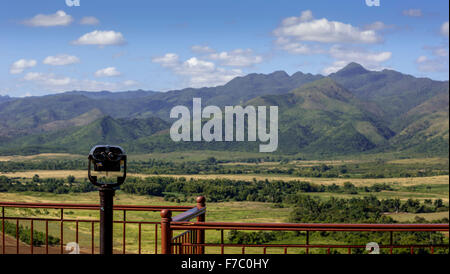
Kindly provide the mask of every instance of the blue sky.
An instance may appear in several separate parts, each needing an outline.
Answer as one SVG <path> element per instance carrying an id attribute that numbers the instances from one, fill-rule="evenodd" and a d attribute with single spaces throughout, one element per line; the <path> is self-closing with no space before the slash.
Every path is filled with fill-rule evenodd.
<path id="1" fill-rule="evenodd" d="M 69 7 L 64 0 L 41 0 L 37 1 L 15 0 L 0 8 L 0 95 L 18 96 L 41 95 L 71 90 L 112 91 L 141 89 L 163 91 L 182 88 L 221 85 L 235 77 L 253 73 L 268 73 L 282 69 L 290 74 L 298 71 L 325 74 L 334 72 L 353 60 L 372 70 L 393 69 L 416 76 L 448 81 L 449 38 L 448 33 L 448 1 L 402 1 L 380 0 L 380 6 L 367 6 L 364 0 L 334 1 L 289 1 L 285 0 L 271 1 L 252 0 L 202 1 L 122 1 L 80 0 L 80 5 Z"/>

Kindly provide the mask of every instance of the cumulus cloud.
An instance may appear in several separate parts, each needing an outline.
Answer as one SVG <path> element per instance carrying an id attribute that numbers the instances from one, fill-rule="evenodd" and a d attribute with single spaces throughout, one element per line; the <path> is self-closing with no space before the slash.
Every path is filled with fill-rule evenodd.
<path id="1" fill-rule="evenodd" d="M 208 58 L 212 60 L 217 60 L 223 65 L 227 66 L 246 67 L 251 66 L 255 64 L 261 63 L 263 60 L 262 56 L 257 55 L 253 55 L 253 51 L 250 49 L 237 49 L 230 52 L 223 51 L 219 53 L 214 53 L 209 55 Z"/>
<path id="2" fill-rule="evenodd" d="M 434 45 L 427 45 L 422 48 L 428 51 L 428 56 L 424 55 L 418 57 L 415 61 L 416 66 L 418 71 L 428 73 L 448 73 L 449 59 L 448 60 L 449 52 L 448 40 L 449 34 L 449 22 L 447 21 L 442 24 L 440 28 L 440 32 L 442 36 L 446 37 L 442 44 L 438 46 Z"/>
<path id="3" fill-rule="evenodd" d="M 307 10 L 300 13 L 302 14 L 298 17 L 293 16 L 291 17 L 286 18 L 282 20 L 282 25 L 293 25 L 298 23 L 301 22 L 311 21 L 313 19 L 313 15 L 311 11 L 309 10 Z"/>
<path id="4" fill-rule="evenodd" d="M 418 57 L 415 61 L 418 70 L 422 72 L 448 72 L 448 64 L 449 60 L 448 59 L 449 54 L 448 43 L 444 46 L 424 46 L 423 49 L 428 50 L 431 57 L 424 55 Z"/>
<path id="5" fill-rule="evenodd" d="M 364 49 L 358 48 L 344 48 L 340 46 L 334 46 L 329 50 L 329 55 L 336 60 L 333 64 L 323 69 L 323 74 L 329 74 L 337 71 L 344 67 L 351 62 L 355 62 L 360 64 L 369 69 L 378 70 L 382 68 L 381 63 L 388 61 L 392 57 L 392 53 L 387 51 L 383 52 L 371 52 Z"/>
<path id="6" fill-rule="evenodd" d="M 191 47 L 191 50 L 195 53 L 202 53 L 200 54 L 212 53 L 216 51 L 208 46 L 196 45 L 195 45 Z"/>
<path id="7" fill-rule="evenodd" d="M 87 33 L 77 39 L 77 40 L 73 41 L 73 44 L 80 45 L 97 45 L 103 47 L 101 46 L 112 45 L 120 45 L 125 43 L 126 42 L 122 34 L 122 33 L 114 31 L 104 31 L 96 30 L 89 33 Z"/>
<path id="8" fill-rule="evenodd" d="M 26 25 L 36 27 L 41 27 L 62 26 L 66 26 L 72 23 L 73 19 L 72 17 L 61 10 L 59 10 L 54 14 L 39 14 L 30 19 L 24 21 L 23 23 Z"/>
<path id="9" fill-rule="evenodd" d="M 95 76 L 98 77 L 114 77 L 119 76 L 122 74 L 114 67 L 108 67 L 99 70 L 95 72 Z"/>
<path id="10" fill-rule="evenodd" d="M 62 66 L 77 63 L 80 61 L 78 57 L 70 55 L 64 54 L 60 54 L 55 56 L 50 56 L 46 57 L 43 61 L 44 64 L 56 66 Z"/>
<path id="11" fill-rule="evenodd" d="M 443 72 L 448 70 L 448 62 L 446 63 L 441 60 L 438 58 L 433 58 L 431 59 L 426 56 L 419 56 L 416 60 L 417 68 L 419 71 L 424 72 Z"/>
<path id="12" fill-rule="evenodd" d="M 100 91 L 106 90 L 111 91 L 119 91 L 129 89 L 138 85 L 138 82 L 132 80 L 128 80 L 119 82 L 111 82 L 91 80 L 85 79 L 81 80 L 77 79 L 73 79 L 71 84 L 70 87 L 67 87 L 66 90 L 70 89 L 73 90 Z"/>
<path id="13" fill-rule="evenodd" d="M 95 17 L 91 16 L 85 16 L 87 17 L 83 17 L 80 21 L 80 24 L 85 25 L 97 25 L 99 24 L 99 20 Z"/>
<path id="14" fill-rule="evenodd" d="M 100 91 L 106 90 L 113 91 L 117 91 L 131 88 L 137 86 L 138 82 L 131 80 L 122 81 L 118 82 L 113 82 L 99 81 L 87 79 L 80 79 L 56 75 L 52 73 L 29 72 L 24 76 L 23 80 L 26 81 L 31 82 L 38 87 L 46 90 L 52 92 L 58 92 L 70 90 Z"/>
<path id="15" fill-rule="evenodd" d="M 430 51 L 432 55 L 439 57 L 445 57 L 449 56 L 449 52 L 448 45 L 446 46 L 424 46 L 423 49 Z"/>
<path id="16" fill-rule="evenodd" d="M 368 44 L 377 43 L 382 40 L 374 30 L 362 30 L 352 25 L 336 21 L 330 21 L 326 18 L 318 19 L 314 19 L 312 13 L 309 11 L 305 11 L 298 17 L 291 17 L 284 19 L 279 27 L 273 31 L 274 35 L 277 37 L 281 37 L 295 41 L 306 41 L 328 43 L 355 43 Z"/>
<path id="17" fill-rule="evenodd" d="M 442 35 L 448 38 L 449 38 L 449 21 L 445 22 L 441 25 L 441 27 L 440 31 Z"/>
<path id="18" fill-rule="evenodd" d="M 161 64 L 164 67 L 174 67 L 179 65 L 179 57 L 177 54 L 173 53 L 168 53 L 163 56 L 160 57 L 156 57 L 152 59 L 152 62 Z"/>
<path id="19" fill-rule="evenodd" d="M 20 59 L 12 64 L 10 68 L 10 73 L 13 74 L 18 74 L 22 73 L 25 69 L 33 67 L 37 64 L 36 60 L 32 60 Z"/>
<path id="20" fill-rule="evenodd" d="M 403 12 L 402 12 L 404 16 L 415 17 L 419 17 L 423 16 L 423 14 L 421 10 L 422 9 L 409 9 L 407 10 L 403 10 Z"/>
<path id="21" fill-rule="evenodd" d="M 391 29 L 395 26 L 391 25 L 387 25 L 384 23 L 380 21 L 377 21 L 365 26 L 364 29 L 366 30 L 383 31 L 381 30 Z"/>
<path id="22" fill-rule="evenodd" d="M 278 48 L 286 51 L 292 54 L 299 54 L 303 55 L 320 54 L 325 53 L 325 52 L 322 48 L 317 45 L 314 45 L 303 43 L 292 41 L 291 39 L 282 37 L 278 37 L 275 42 Z"/>
<path id="23" fill-rule="evenodd" d="M 356 61 L 362 63 L 380 63 L 386 61 L 390 59 L 393 53 L 387 51 L 383 52 L 376 53 L 358 49 L 348 49 L 338 46 L 333 46 L 330 51 L 330 55 L 334 58 L 342 60 Z"/>
<path id="24" fill-rule="evenodd" d="M 243 74 L 241 70 L 237 69 L 227 69 L 215 66 L 215 63 L 205 60 L 200 59 L 196 57 L 192 57 L 184 61 L 180 60 L 178 55 L 174 53 L 168 53 L 163 56 L 153 58 L 151 62 L 157 63 L 164 67 L 171 69 L 176 74 L 186 78 L 188 84 L 192 87 L 217 86 L 226 83 L 234 78 Z"/>
<path id="25" fill-rule="evenodd" d="M 10 90 L 10 88 L 0 88 L 0 96 L 3 96 L 8 94 Z"/>
<path id="26" fill-rule="evenodd" d="M 122 82 L 124 86 L 135 86 L 139 84 L 137 81 L 131 80 L 126 80 Z"/>
<path id="27" fill-rule="evenodd" d="M 215 69 L 215 64 L 211 62 L 201 60 L 195 57 L 193 57 L 181 63 L 181 66 L 177 67 L 177 71 L 178 70 L 180 74 L 185 74 L 190 75 L 202 73 L 210 73 L 214 71 Z"/>
<path id="28" fill-rule="evenodd" d="M 58 77 L 56 76 L 52 73 L 47 74 L 45 73 L 33 72 L 29 72 L 24 76 L 24 80 L 28 81 L 32 81 L 39 82 L 46 85 L 51 86 L 64 86 L 70 84 L 72 80 L 68 77 Z"/>

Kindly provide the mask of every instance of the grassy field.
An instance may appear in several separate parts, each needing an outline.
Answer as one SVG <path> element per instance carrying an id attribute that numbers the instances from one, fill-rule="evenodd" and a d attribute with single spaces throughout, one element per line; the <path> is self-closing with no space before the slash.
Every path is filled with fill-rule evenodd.
<path id="1" fill-rule="evenodd" d="M 324 159 L 316 160 L 312 159 L 300 160 L 294 160 L 302 155 L 282 156 L 284 155 L 272 155 L 275 157 L 279 157 L 287 159 L 291 159 L 291 162 L 301 165 L 322 164 L 333 165 L 355 163 L 364 163 L 382 160 L 394 164 L 420 164 L 424 163 L 431 164 L 439 164 L 443 162 L 448 164 L 449 159 L 441 157 L 407 157 L 393 153 L 384 153 L 380 154 L 376 154 L 344 156 L 335 157 L 332 159 Z M 151 159 L 155 159 L 178 162 L 189 161 L 200 161 L 205 160 L 209 157 L 213 156 L 218 160 L 223 160 L 238 163 L 240 159 L 256 158 L 265 158 L 261 153 L 254 153 L 231 151 L 211 151 L 206 150 L 202 151 L 187 151 L 160 153 L 138 154 L 129 155 L 131 160 L 143 161 Z M 12 155 L 4 156 L 0 155 L 0 161 L 16 161 L 39 160 L 87 160 L 87 155 L 60 153 L 41 153 L 43 154 L 29 155 L 25 156 L 21 155 Z"/>
<path id="2" fill-rule="evenodd" d="M 346 182 L 350 182 L 356 186 L 370 186 L 376 184 L 389 184 L 395 191 L 384 191 L 373 193 L 360 192 L 355 194 L 320 192 L 307 194 L 326 200 L 332 196 L 342 198 L 363 197 L 369 195 L 375 195 L 378 199 L 397 198 L 404 200 L 411 198 L 420 200 L 431 199 L 442 199 L 445 203 L 449 203 L 449 175 L 422 177 L 381 178 L 377 179 L 355 178 L 323 178 L 301 177 L 285 174 L 210 174 L 178 175 L 170 174 L 160 175 L 131 173 L 129 176 L 143 177 L 156 176 L 184 177 L 188 179 L 207 179 L 224 178 L 234 180 L 276 180 L 291 181 L 296 180 L 318 184 L 329 185 L 333 184 L 342 185 Z M 207 203 L 207 221 L 254 222 L 287 222 L 291 209 L 275 207 L 272 203 L 248 202 Z M 203 152 L 160 153 L 140 155 L 133 155 L 133 160 L 147 160 L 151 158 L 176 162 L 197 161 L 206 160 L 211 154 L 218 160 L 232 161 L 221 165 L 230 166 L 255 166 L 263 168 L 280 167 L 280 162 L 265 162 L 257 164 L 241 162 L 242 158 L 261 157 L 261 154 L 250 155 L 246 153 L 232 152 L 211 153 Z M 0 201 L 25 202 L 98 203 L 98 193 L 94 192 L 78 194 L 63 194 L 22 192 L 20 193 L 0 193 Z M 325 164 L 330 166 L 351 165 L 360 165 L 365 169 L 370 168 L 371 162 L 381 159 L 372 155 L 350 159 L 346 158 L 330 160 L 290 160 L 289 165 L 301 167 L 307 167 Z M 78 170 L 29 170 L 17 172 L 0 173 L 0 175 L 15 178 L 32 178 L 36 173 L 41 178 L 67 178 L 70 174 L 78 179 L 85 179 L 88 171 Z M 133 195 L 118 191 L 115 198 L 115 204 L 166 205 L 195 205 L 192 203 L 178 203 L 165 201 L 160 197 Z M 389 165 L 401 166 L 417 168 L 422 166 L 448 165 L 448 158 L 427 158 L 399 159 L 392 155 L 385 157 L 383 161 Z M 41 154 L 29 156 L 0 156 L 0 161 L 18 161 L 63 160 L 68 159 L 72 160 L 87 159 L 82 155 L 56 154 Z M 26 216 L 59 218 L 59 210 L 26 209 L 6 209 L 7 216 Z M 449 217 L 449 212 L 415 214 L 409 213 L 390 214 L 389 216 L 401 222 L 412 222 L 417 217 L 422 217 L 429 221 Z M 142 225 L 143 253 L 154 253 L 155 235 L 155 225 Z M 126 228 L 126 252 L 138 252 L 138 225 L 128 224 Z M 90 251 L 91 233 L 91 223 L 80 223 L 79 228 L 80 232 L 79 241 L 83 250 Z M 160 222 L 159 212 L 150 213 L 136 212 L 129 212 L 126 220 L 147 221 Z M 93 220 L 98 218 L 98 212 L 93 211 L 69 210 L 65 212 L 66 218 L 84 219 Z M 75 224 L 69 222 L 64 224 L 64 244 L 75 240 Z M 123 227 L 117 223 L 114 234 L 115 247 L 121 250 L 122 246 Z M 207 231 L 207 243 L 219 243 L 221 236 L 220 231 Z M 50 223 L 49 230 L 51 235 L 59 237 L 61 228 L 59 223 Z M 304 234 L 288 239 L 286 243 L 304 243 L 305 239 Z M 95 249 L 98 250 L 98 223 L 94 228 Z M 45 223 L 36 221 L 35 226 L 36 230 L 45 231 Z M 226 253 L 242 253 L 241 248 L 229 248 Z M 206 250 L 210 253 L 220 253 L 220 248 L 211 247 Z M 282 249 L 269 249 L 267 253 L 283 253 Z M 246 249 L 250 253 L 262 253 L 262 249 Z M 115 218 L 119 220 L 123 218 L 122 212 L 117 212 Z M 334 243 L 322 238 L 320 243 Z M 310 242 L 320 241 L 313 235 Z M 29 225 L 25 221 L 22 225 Z M 301 250 L 292 250 L 293 253 Z M 227 239 L 227 231 L 224 238 Z"/>
<path id="3" fill-rule="evenodd" d="M 226 202 L 222 203 L 207 203 L 207 221 L 259 222 L 286 222 L 290 211 L 288 208 L 275 208 L 271 203 L 245 202 Z M 80 203 L 98 203 L 98 193 L 68 194 L 57 194 L 27 192 L 23 193 L 0 193 L 0 201 L 8 202 L 36 202 L 40 203 L 47 202 Z M 178 203 L 168 202 L 158 197 L 131 195 L 118 191 L 115 197 L 115 204 L 158 205 L 196 205 L 193 203 Z M 19 216 L 56 218 L 60 216 L 59 210 L 29 209 L 11 209 L 6 210 L 6 216 Z M 142 225 L 142 243 L 143 253 L 154 253 L 155 225 Z M 138 253 L 138 225 L 128 224 L 126 228 L 126 252 Z M 91 223 L 79 223 L 79 239 L 80 247 L 86 250 L 90 250 L 91 242 Z M 128 212 L 127 220 L 160 222 L 159 212 L 150 213 L 144 212 Z M 85 210 L 67 210 L 64 218 L 87 219 L 98 219 L 98 212 Z M 64 223 L 64 243 L 75 241 L 75 223 Z M 116 223 L 114 232 L 115 246 L 121 250 L 122 246 L 123 226 Z M 216 243 L 220 241 L 220 231 L 208 231 L 206 240 L 211 243 Z M 49 233 L 54 236 L 59 237 L 60 233 L 60 223 L 49 223 Z M 45 223 L 36 221 L 34 226 L 37 230 L 45 231 Z M 95 233 L 96 249 L 99 241 L 98 224 L 95 224 Z M 115 219 L 119 220 L 123 219 L 122 211 L 115 214 Z M 219 252 L 218 248 L 211 248 L 210 252 Z M 241 251 L 237 249 L 232 251 L 237 253 Z M 23 225 L 30 225 L 25 221 Z"/>
<path id="4" fill-rule="evenodd" d="M 69 159 L 73 160 L 80 159 L 85 159 L 88 157 L 84 156 L 75 154 L 59 153 L 42 153 L 44 154 L 40 154 L 25 156 L 20 155 L 2 156 L 0 154 L 0 161 L 20 161 L 39 160 L 58 160 Z"/>
<path id="5" fill-rule="evenodd" d="M 220 203 L 207 203 L 207 221 L 252 222 L 286 222 L 290 212 L 290 208 L 278 208 L 269 203 L 249 202 L 224 202 Z M 33 202 L 98 203 L 98 193 L 94 192 L 79 194 L 59 194 L 27 192 L 23 193 L 0 193 L 0 200 L 14 202 Z M 168 202 L 159 197 L 132 195 L 118 191 L 115 197 L 115 204 L 158 205 L 195 205 L 192 203 L 178 203 Z M 15 209 L 9 208 L 5 211 L 7 216 L 19 216 L 55 218 L 60 218 L 60 211 L 48 209 Z M 142 253 L 155 253 L 155 228 L 160 234 L 159 227 L 152 225 L 142 225 Z M 138 253 L 138 226 L 133 224 L 126 224 L 126 253 Z M 422 217 L 428 220 L 433 220 L 448 217 L 449 212 L 440 212 L 438 213 L 412 214 L 408 213 L 390 214 L 392 218 L 404 222 L 413 221 L 416 216 Z M 91 248 L 91 223 L 79 223 L 79 243 L 83 251 L 90 252 Z M 151 221 L 160 222 L 159 212 L 127 212 L 127 221 Z M 98 212 L 86 210 L 65 210 L 65 218 L 91 220 L 98 219 Z M 67 221 L 64 225 L 64 244 L 75 241 L 75 223 Z M 115 248 L 119 253 L 123 249 L 123 225 L 116 224 L 114 230 Z M 219 243 L 221 238 L 221 231 L 210 230 L 206 231 L 206 242 L 211 243 Z M 49 223 L 49 234 L 59 238 L 61 228 L 59 222 Z M 310 239 L 310 243 L 333 244 L 340 244 L 314 234 Z M 306 239 L 304 234 L 288 238 L 282 243 L 303 243 Z M 99 246 L 99 227 L 96 223 L 94 229 L 95 249 L 97 253 Z M 45 231 L 45 222 L 35 221 L 34 228 L 40 231 Z M 242 248 L 227 247 L 226 253 L 242 253 Z M 262 253 L 262 248 L 247 248 L 246 253 Z M 282 248 L 269 248 L 267 253 L 284 253 Z M 207 247 L 207 253 L 220 253 L 220 249 L 216 247 Z M 123 220 L 123 212 L 115 212 L 115 220 Z M 303 252 L 299 249 L 292 248 L 288 252 Z M 21 225 L 29 226 L 28 222 L 22 220 Z M 227 243 L 227 230 L 224 234 Z M 158 240 L 158 249 L 161 244 Z"/>
<path id="6" fill-rule="evenodd" d="M 231 161 L 243 158 L 260 158 L 262 154 L 258 153 L 239 152 L 217 151 L 182 151 L 180 152 L 157 153 L 143 154 L 136 154 L 132 155 L 132 159 L 135 160 L 142 161 L 150 159 L 155 159 L 178 162 L 187 161 L 198 161 L 205 160 L 213 154 L 218 160 L 231 160 Z M 87 155 L 70 154 L 62 153 L 44 153 L 40 154 L 25 156 L 18 155 L 4 156 L 0 156 L 0 161 L 8 161 L 41 160 L 45 160 L 54 159 L 58 160 L 73 159 L 87 159 Z"/>
<path id="7" fill-rule="evenodd" d="M 212 179 L 219 178 L 234 180 L 252 181 L 253 179 L 260 180 L 274 180 L 293 181 L 297 180 L 302 181 L 320 184 L 342 184 L 346 182 L 350 182 L 357 186 L 363 186 L 372 185 L 378 183 L 386 183 L 391 184 L 394 186 L 410 186 L 426 184 L 429 185 L 449 185 L 449 175 L 445 175 L 425 177 L 390 178 L 363 179 L 361 178 L 320 178 L 302 177 L 283 175 L 274 175 L 270 174 L 266 175 L 248 174 L 197 174 L 191 175 L 157 174 L 134 174 L 132 173 L 127 176 L 134 177 L 141 177 L 143 178 L 153 176 L 175 177 L 177 178 L 181 177 L 197 179 Z M 43 178 L 67 178 L 67 176 L 71 175 L 79 179 L 87 178 L 87 171 L 77 170 L 30 170 L 32 171 L 8 172 L 9 173 L 0 172 L 0 176 L 23 178 L 31 178 L 36 174 Z"/>
<path id="8" fill-rule="evenodd" d="M 401 222 L 409 222 L 413 221 L 416 217 L 420 217 L 426 219 L 427 221 L 431 221 L 445 218 L 449 218 L 449 213 L 448 211 L 446 212 L 426 213 L 419 213 L 415 214 L 411 213 L 397 213 L 389 214 L 387 215 L 393 218 L 393 219 L 398 221 Z"/>

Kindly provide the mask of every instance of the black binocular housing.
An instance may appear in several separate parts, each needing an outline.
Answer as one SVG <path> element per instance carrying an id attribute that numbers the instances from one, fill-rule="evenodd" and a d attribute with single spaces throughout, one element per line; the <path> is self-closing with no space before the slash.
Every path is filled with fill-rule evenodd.
<path id="1" fill-rule="evenodd" d="M 123 183 L 125 179 L 126 175 L 126 155 L 123 149 L 119 146 L 101 145 L 97 145 L 91 149 L 88 159 L 89 159 L 88 176 L 90 181 L 95 185 L 100 186 L 104 185 L 117 186 Z M 99 172 L 120 172 L 123 167 L 123 176 L 117 177 L 117 183 L 113 184 L 101 184 L 97 182 L 97 176 L 91 176 L 91 168 L 93 164 L 94 171 Z"/>

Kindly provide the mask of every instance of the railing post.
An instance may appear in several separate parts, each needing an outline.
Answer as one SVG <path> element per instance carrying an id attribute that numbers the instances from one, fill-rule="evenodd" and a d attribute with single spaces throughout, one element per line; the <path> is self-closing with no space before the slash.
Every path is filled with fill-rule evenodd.
<path id="1" fill-rule="evenodd" d="M 5 243 L 5 208 L 3 205 L 2 210 L 2 254 L 5 254 L 6 250 Z"/>
<path id="2" fill-rule="evenodd" d="M 197 244 L 204 244 L 205 242 L 205 230 L 200 229 L 198 230 L 197 231 Z M 204 196 L 200 196 L 196 198 L 197 204 L 197 208 L 200 209 L 205 207 L 205 200 L 206 200 Z M 198 216 L 197 218 L 197 222 L 205 222 L 206 218 L 206 213 L 203 214 Z M 202 245 L 198 246 L 197 247 L 197 254 L 204 254 L 204 246 Z"/>
<path id="3" fill-rule="evenodd" d="M 165 209 L 163 210 L 162 210 L 160 214 L 161 218 L 161 250 L 162 254 L 171 254 L 171 250 L 172 232 L 170 226 L 170 224 L 172 220 L 171 218 L 172 214 L 171 210 Z"/>

